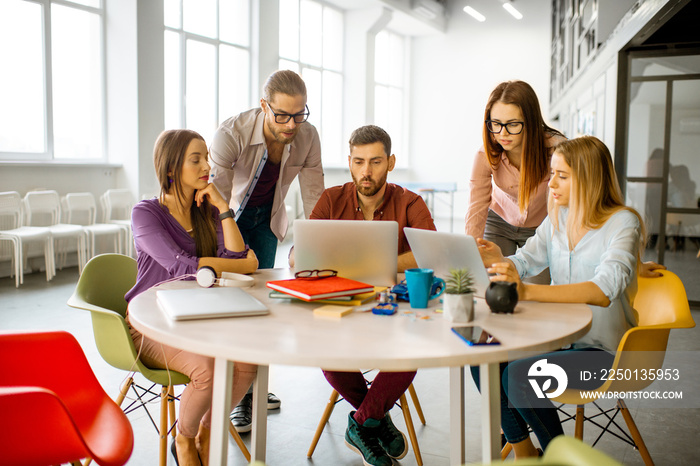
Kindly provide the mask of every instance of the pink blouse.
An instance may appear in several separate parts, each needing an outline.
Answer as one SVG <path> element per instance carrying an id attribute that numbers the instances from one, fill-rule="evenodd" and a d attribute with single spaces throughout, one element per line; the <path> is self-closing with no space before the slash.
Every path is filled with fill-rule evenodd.
<path id="1" fill-rule="evenodd" d="M 470 203 L 465 219 L 465 233 L 479 239 L 483 236 L 489 208 L 510 224 L 516 227 L 537 228 L 547 215 L 547 203 L 549 174 L 537 187 L 535 193 L 531 196 L 529 205 L 521 213 L 518 203 L 518 195 L 520 176 L 520 170 L 511 164 L 504 151 L 496 169 L 492 168 L 487 158 L 484 148 L 482 146 L 475 156 L 470 181 Z M 554 151 L 554 146 L 566 139 L 556 135 L 546 139 L 550 157 Z"/>

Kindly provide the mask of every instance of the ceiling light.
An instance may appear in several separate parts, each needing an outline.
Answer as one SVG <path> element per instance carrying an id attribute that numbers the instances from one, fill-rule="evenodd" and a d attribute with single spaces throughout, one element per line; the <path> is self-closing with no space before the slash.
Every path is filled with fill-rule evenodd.
<path id="1" fill-rule="evenodd" d="M 507 11 L 514 17 L 519 20 L 523 18 L 523 15 L 509 2 L 505 2 L 507 3 L 503 3 L 503 8 Z"/>
<path id="2" fill-rule="evenodd" d="M 480 22 L 484 22 L 486 18 L 480 13 L 473 8 L 469 6 L 465 6 L 463 9 L 464 12 L 471 16 L 475 19 Z"/>

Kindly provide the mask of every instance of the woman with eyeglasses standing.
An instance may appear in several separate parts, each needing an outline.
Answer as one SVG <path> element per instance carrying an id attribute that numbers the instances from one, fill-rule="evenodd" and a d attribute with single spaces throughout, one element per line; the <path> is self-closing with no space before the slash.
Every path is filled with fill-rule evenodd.
<path id="1" fill-rule="evenodd" d="M 522 247 L 547 215 L 547 201 L 550 160 L 555 146 L 566 139 L 562 133 L 546 124 L 542 116 L 538 99 L 532 87 L 523 81 L 509 81 L 499 84 L 492 92 L 485 109 L 483 136 L 484 145 L 475 156 L 470 182 L 470 203 L 466 217 L 466 233 L 476 238 L 484 238 L 497 244 L 505 255 L 513 255 L 518 247 Z"/>

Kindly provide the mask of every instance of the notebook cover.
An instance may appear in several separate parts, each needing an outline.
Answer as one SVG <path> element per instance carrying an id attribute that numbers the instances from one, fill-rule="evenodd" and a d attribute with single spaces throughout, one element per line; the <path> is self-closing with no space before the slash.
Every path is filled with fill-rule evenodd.
<path id="1" fill-rule="evenodd" d="M 340 305 L 345 306 L 358 306 L 375 300 L 378 293 L 387 289 L 387 287 L 375 287 L 372 292 L 361 293 L 356 295 L 351 295 L 317 300 L 313 301 L 317 303 Z M 301 299 L 282 292 L 272 290 L 269 294 L 269 298 L 282 299 L 294 299 L 302 301 Z"/>
<path id="2" fill-rule="evenodd" d="M 267 287 L 293 296 L 306 301 L 312 301 L 336 297 L 352 295 L 374 291 L 374 286 L 361 282 L 337 276 L 319 279 L 293 279 L 270 281 L 266 282 Z"/>

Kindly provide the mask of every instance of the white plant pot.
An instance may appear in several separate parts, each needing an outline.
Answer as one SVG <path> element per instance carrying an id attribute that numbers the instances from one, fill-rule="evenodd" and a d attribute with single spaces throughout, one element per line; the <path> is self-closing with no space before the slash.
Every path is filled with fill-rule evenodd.
<path id="1" fill-rule="evenodd" d="M 466 294 L 449 294 L 445 293 L 443 296 L 443 317 L 452 322 L 457 322 L 461 323 L 470 322 L 474 319 L 474 299 L 472 293 Z"/>

